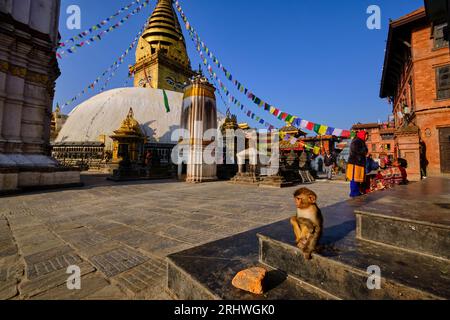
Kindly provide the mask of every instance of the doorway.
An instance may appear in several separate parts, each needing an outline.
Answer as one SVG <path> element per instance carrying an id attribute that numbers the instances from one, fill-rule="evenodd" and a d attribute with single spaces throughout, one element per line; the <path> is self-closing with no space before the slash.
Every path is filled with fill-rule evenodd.
<path id="1" fill-rule="evenodd" d="M 448 128 L 441 128 L 440 127 L 439 132 L 440 156 L 441 170 L 442 173 L 446 173 L 446 174 L 450 173 L 450 127 L 446 127 Z"/>

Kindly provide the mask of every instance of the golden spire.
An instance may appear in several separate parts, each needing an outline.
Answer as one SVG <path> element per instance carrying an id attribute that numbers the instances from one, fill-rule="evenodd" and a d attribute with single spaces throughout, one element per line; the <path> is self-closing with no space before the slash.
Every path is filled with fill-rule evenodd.
<path id="1" fill-rule="evenodd" d="M 172 0 L 159 0 L 158 3 L 149 20 L 149 24 L 148 28 L 150 35 L 161 32 L 163 36 L 171 38 L 176 41 L 183 39 L 182 30 L 172 4 Z"/>
<path id="2" fill-rule="evenodd" d="M 135 76 L 134 86 L 183 92 L 184 85 L 194 73 L 192 71 L 181 26 L 171 0 L 159 0 L 151 16 L 148 21 L 147 29 L 143 32 L 136 50 L 136 64 L 130 68 L 130 72 Z"/>
<path id="3" fill-rule="evenodd" d="M 176 57 L 183 65 L 191 65 L 186 50 L 186 45 L 180 24 L 171 0 L 159 0 L 157 5 L 152 14 L 149 20 L 148 28 L 144 32 L 142 37 L 149 43 L 153 51 L 166 50 L 168 55 L 172 57 Z"/>

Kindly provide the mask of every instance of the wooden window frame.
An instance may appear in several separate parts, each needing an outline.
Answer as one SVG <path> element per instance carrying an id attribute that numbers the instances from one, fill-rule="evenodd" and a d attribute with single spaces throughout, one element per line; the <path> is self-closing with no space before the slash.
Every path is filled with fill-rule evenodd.
<path id="1" fill-rule="evenodd" d="M 448 73 L 450 77 L 450 64 L 449 64 L 447 65 L 440 66 L 435 68 L 436 70 L 436 99 L 439 100 L 449 100 L 450 98 L 450 84 L 448 84 L 448 86 L 444 88 L 441 88 L 440 85 L 440 70 L 444 68 L 449 68 L 449 72 Z M 439 92 L 443 90 L 448 90 L 449 92 L 447 97 L 441 97 L 439 96 Z"/>
<path id="2" fill-rule="evenodd" d="M 448 28 L 448 23 L 444 22 L 442 23 L 440 23 L 433 26 L 433 49 L 436 50 L 449 47 L 449 39 L 445 40 L 445 33 L 443 30 L 442 33 L 443 34 L 442 38 L 437 38 L 436 33 L 437 33 L 437 29 L 440 28 L 445 29 L 443 28 Z M 443 43 L 439 44 L 438 43 L 438 39 Z"/>

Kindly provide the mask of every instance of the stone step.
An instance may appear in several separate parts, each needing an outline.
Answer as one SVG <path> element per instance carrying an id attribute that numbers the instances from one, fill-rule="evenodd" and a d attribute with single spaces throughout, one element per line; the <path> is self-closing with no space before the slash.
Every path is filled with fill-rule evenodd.
<path id="1" fill-rule="evenodd" d="M 284 271 L 290 275 L 331 294 L 342 299 L 360 299 L 364 300 L 377 299 L 450 299 L 450 292 L 449 265 L 442 260 L 429 258 L 419 255 L 364 242 L 351 244 L 347 243 L 345 247 L 323 248 L 320 254 L 314 253 L 312 260 L 306 261 L 299 249 L 290 243 L 259 234 L 260 246 L 260 262 L 273 268 Z M 370 290 L 367 285 L 369 275 L 367 267 L 376 265 L 381 269 L 381 290 Z"/>
<path id="2" fill-rule="evenodd" d="M 389 195 L 365 205 L 355 210 L 357 226 L 356 237 L 359 239 L 396 247 L 421 254 L 433 256 L 449 260 L 450 258 L 450 183 L 444 179 L 430 179 L 421 183 L 413 184 L 403 188 L 407 192 L 401 197 Z"/>
<path id="3" fill-rule="evenodd" d="M 448 203 L 450 180 L 435 178 L 422 183 L 400 186 L 393 190 L 375 193 L 333 205 L 322 209 L 324 220 L 324 232 L 320 244 L 320 254 L 314 254 L 312 261 L 305 261 L 299 250 L 295 246 L 293 231 L 288 219 L 266 226 L 169 256 L 169 290 L 180 293 L 180 299 L 196 298 L 243 299 L 255 299 L 251 296 L 231 287 L 231 282 L 236 273 L 247 268 L 262 265 L 289 275 L 286 280 L 270 291 L 267 299 L 330 299 L 334 298 L 347 299 L 450 299 L 450 265 L 447 259 L 439 258 L 414 251 L 357 239 L 357 224 L 355 211 L 372 204 L 386 197 L 394 197 L 396 201 L 411 200 L 424 196 L 425 201 L 438 204 L 444 208 Z M 369 290 L 367 286 L 368 275 L 367 268 L 375 265 L 381 269 L 381 290 Z M 283 287 L 292 288 L 291 292 L 298 293 L 289 295 Z"/>
<path id="4" fill-rule="evenodd" d="M 265 294 L 260 296 L 251 294 L 235 288 L 231 286 L 231 280 L 227 278 L 210 279 L 206 284 L 204 278 L 198 278 L 189 273 L 169 258 L 168 265 L 168 288 L 171 296 L 180 300 L 336 300 L 336 297 L 318 289 L 300 280 L 268 266 L 258 265 L 264 267 L 268 272 L 265 284 L 267 290 Z"/>
<path id="5" fill-rule="evenodd" d="M 263 296 L 256 296 L 233 287 L 231 283 L 235 275 L 242 270 L 261 265 L 258 261 L 259 249 L 257 233 L 269 230 L 277 230 L 285 225 L 285 221 L 242 233 L 234 236 L 170 255 L 167 259 L 168 264 L 168 280 L 167 287 L 171 295 L 183 300 L 214 300 L 218 299 L 231 300 L 302 300 L 335 299 L 337 298 L 269 267 L 263 266 L 269 271 L 267 285 L 267 293 Z"/>
<path id="6" fill-rule="evenodd" d="M 214 279 L 206 275 L 197 276 L 180 266 L 173 260 L 168 258 L 168 286 L 169 294 L 176 299 L 183 300 L 336 300 L 336 297 L 320 290 L 298 279 L 276 270 L 268 266 L 257 264 L 269 271 L 265 282 L 266 292 L 264 295 L 254 295 L 235 288 L 231 285 L 232 275 L 245 268 L 243 265 L 239 267 L 236 265 L 231 268 L 232 272 L 228 269 L 226 273 L 227 277 L 218 277 Z M 206 266 L 201 266 L 197 265 L 197 267 L 206 268 Z"/>

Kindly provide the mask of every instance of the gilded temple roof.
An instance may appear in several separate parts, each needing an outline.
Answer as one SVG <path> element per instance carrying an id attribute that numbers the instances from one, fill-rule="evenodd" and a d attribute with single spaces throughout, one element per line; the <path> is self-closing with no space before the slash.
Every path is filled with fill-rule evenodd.
<path id="1" fill-rule="evenodd" d="M 123 121 L 119 129 L 114 131 L 116 137 L 117 136 L 136 136 L 140 137 L 144 136 L 139 123 L 134 117 L 134 113 L 132 108 L 131 107 L 127 116 Z"/>
<path id="2" fill-rule="evenodd" d="M 307 134 L 298 128 L 289 123 L 287 123 L 286 126 L 285 126 L 278 131 L 283 134 L 287 134 L 291 135 L 295 137 L 302 137 L 300 136 L 306 137 Z"/>
<path id="3" fill-rule="evenodd" d="M 222 133 L 226 132 L 226 130 L 237 130 L 239 127 L 237 120 L 237 116 L 236 115 L 232 115 L 230 111 L 228 109 L 225 120 L 221 128 Z"/>

